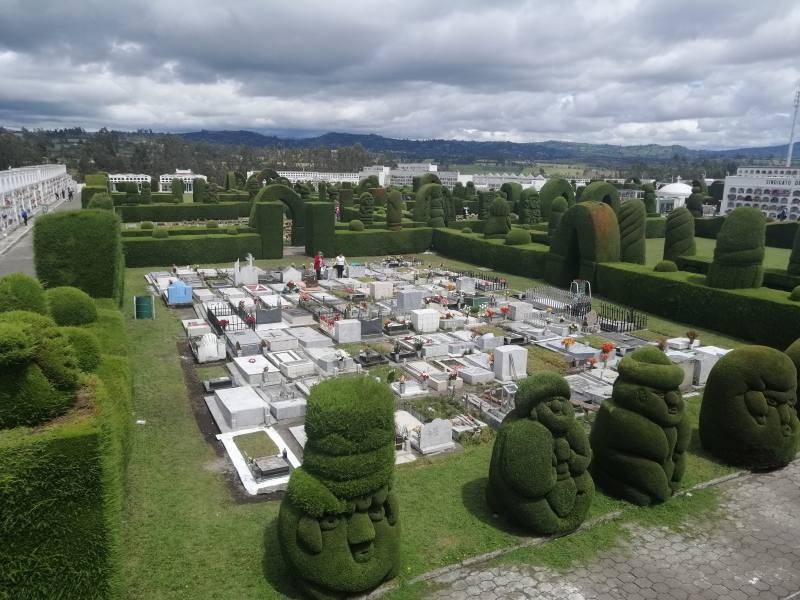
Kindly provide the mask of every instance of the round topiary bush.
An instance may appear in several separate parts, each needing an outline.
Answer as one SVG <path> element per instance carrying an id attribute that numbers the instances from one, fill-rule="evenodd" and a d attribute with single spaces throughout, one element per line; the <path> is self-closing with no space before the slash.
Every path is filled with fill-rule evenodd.
<path id="1" fill-rule="evenodd" d="M 654 266 L 654 271 L 659 272 L 677 272 L 678 268 L 677 264 L 673 261 L 669 260 L 662 260 Z"/>
<path id="2" fill-rule="evenodd" d="M 65 286 L 48 289 L 46 293 L 50 308 L 51 314 L 56 324 L 65 326 L 89 324 L 97 320 L 97 308 L 91 297 L 80 289 L 72 287 Z"/>
<path id="3" fill-rule="evenodd" d="M 782 352 L 766 346 L 744 346 L 731 351 L 715 364 L 708 377 L 699 416 L 699 433 L 702 446 L 713 455 L 727 464 L 758 470 L 778 468 L 787 465 L 797 453 L 799 423 L 796 410 L 797 370 L 791 358 Z"/>
<path id="4" fill-rule="evenodd" d="M 364 231 L 364 224 L 361 220 L 356 219 L 349 221 L 348 229 L 351 231 L 358 231 L 356 232 Z"/>
<path id="5" fill-rule="evenodd" d="M 307 438 L 303 465 L 292 472 L 278 517 L 278 537 L 282 554 L 299 587 L 313 598 L 338 598 L 367 592 L 394 576 L 399 568 L 400 534 L 398 502 L 392 490 L 392 478 L 394 467 L 394 397 L 389 387 L 369 377 L 331 379 L 314 386 L 308 399 L 305 426 Z"/>
<path id="6" fill-rule="evenodd" d="M 489 206 L 489 214 L 484 226 L 484 236 L 487 238 L 504 238 L 511 229 L 510 214 L 510 208 L 508 202 L 501 196 L 497 194 Z"/>
<path id="7" fill-rule="evenodd" d="M 55 327 L 56 323 L 51 316 L 24 310 L 16 310 L 0 313 L 0 323 L 20 323 L 34 330 L 43 330 Z"/>
<path id="8" fill-rule="evenodd" d="M 98 193 L 93 195 L 87 207 L 87 208 L 91 209 L 95 209 L 114 210 L 114 202 L 112 197 L 107 193 Z"/>
<path id="9" fill-rule="evenodd" d="M 740 207 L 734 209 L 726 218 L 717 236 L 714 257 L 707 274 L 706 283 L 711 287 L 727 289 L 754 288 L 761 287 L 763 280 L 763 262 L 765 254 L 766 221 L 761 210 L 753 207 Z"/>
<path id="10" fill-rule="evenodd" d="M 789 298 L 791 300 L 800 302 L 800 285 L 797 285 L 791 292 Z"/>
<path id="11" fill-rule="evenodd" d="M 461 232 L 466 234 L 470 234 L 472 233 L 472 229 L 469 227 L 466 227 L 462 228 Z"/>
<path id="12" fill-rule="evenodd" d="M 19 310 L 29 311 L 44 314 L 48 312 L 44 289 L 38 280 L 24 273 L 12 273 L 0 278 L 0 312 Z"/>
<path id="13" fill-rule="evenodd" d="M 146 230 L 150 230 L 154 228 L 154 223 L 151 221 L 142 221 L 140 224 L 140 229 Z"/>
<path id="14" fill-rule="evenodd" d="M 674 260 L 681 256 L 692 256 L 696 254 L 695 230 L 694 219 L 689 211 L 684 207 L 680 207 L 670 212 L 666 219 L 665 228 L 665 237 L 663 258 L 666 260 Z"/>
<path id="15" fill-rule="evenodd" d="M 505 237 L 505 245 L 520 245 L 527 244 L 531 243 L 531 237 L 530 232 L 524 229 L 517 228 L 513 228 Z"/>
<path id="16" fill-rule="evenodd" d="M 211 229 L 216 229 L 220 226 L 216 220 L 208 220 L 206 223 L 206 228 Z"/>
<path id="17" fill-rule="evenodd" d="M 99 340 L 96 334 L 89 330 L 78 327 L 61 327 L 57 330 L 67 337 L 75 352 L 77 362 L 80 369 L 85 372 L 92 372 L 96 370 L 100 363 L 101 359 L 101 349 Z"/>
<path id="18" fill-rule="evenodd" d="M 235 227 L 230 227 L 225 231 L 230 235 L 238 235 L 239 232 L 237 228 Z"/>
<path id="19" fill-rule="evenodd" d="M 494 511 L 508 518 L 529 532 L 546 535 L 573 531 L 583 522 L 588 512 L 594 491 L 593 481 L 587 470 L 591 457 L 591 450 L 583 426 L 575 420 L 573 407 L 570 402 L 570 387 L 564 378 L 555 373 L 541 372 L 522 381 L 515 397 L 515 408 L 504 420 L 497 434 L 490 465 L 487 501 Z"/>
<path id="20" fill-rule="evenodd" d="M 151 234 L 153 238 L 160 239 L 169 238 L 169 230 L 162 227 L 160 228 L 153 229 Z"/>
<path id="21" fill-rule="evenodd" d="M 684 404 L 679 388 L 684 378 L 683 370 L 672 362 L 662 351 L 653 346 L 644 346 L 625 356 L 618 365 L 619 375 L 613 386 L 612 397 L 602 403 L 590 435 L 593 456 L 590 471 L 597 485 L 609 494 L 643 506 L 665 502 L 679 486 L 685 469 L 685 453 L 691 438 L 691 426 L 685 415 Z"/>

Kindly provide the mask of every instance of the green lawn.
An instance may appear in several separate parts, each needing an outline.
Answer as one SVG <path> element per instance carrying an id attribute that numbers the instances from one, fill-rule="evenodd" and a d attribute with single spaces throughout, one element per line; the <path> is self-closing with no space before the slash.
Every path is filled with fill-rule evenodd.
<path id="1" fill-rule="evenodd" d="M 266 433 L 262 431 L 249 433 L 233 437 L 234 442 L 240 451 L 247 457 L 255 459 L 260 457 L 273 456 L 278 453 L 278 447 Z"/>
<path id="2" fill-rule="evenodd" d="M 156 311 L 156 320 L 132 321 L 131 296 L 145 292 L 144 273 L 151 269 L 129 269 L 126 273 L 126 304 L 124 308 L 135 391 L 133 418 L 147 421 L 134 429 L 128 474 L 124 532 L 124 589 L 126 598 L 276 598 L 294 594 L 277 549 L 275 522 L 279 504 L 275 501 L 238 502 L 229 486 L 230 475 L 227 462 L 203 436 L 192 412 L 175 343 L 184 337 L 177 313 L 164 307 Z M 400 581 L 471 556 L 516 544 L 522 539 L 487 511 L 484 496 L 491 446 L 476 446 L 446 458 L 421 460 L 396 470 L 396 488 L 402 508 L 404 564 Z M 731 471 L 700 452 L 695 434 L 685 481 L 687 486 Z M 591 512 L 592 517 L 622 508 L 632 518 L 642 511 L 597 493 Z M 653 318 L 651 325 L 662 334 L 677 335 L 686 330 L 686 326 Z M 701 339 L 708 343 L 736 346 L 736 340 L 700 331 Z M 392 597 L 413 598 L 424 586 L 401 587 Z M 524 278 L 508 276 L 511 285 L 522 290 L 536 282 Z M 472 266 L 423 254 L 427 261 L 465 268 Z M 571 543 L 592 546 L 590 533 L 570 536 Z M 675 500 L 662 510 L 683 516 L 682 500 Z M 534 353 L 534 368 L 559 368 Z M 699 398 L 687 400 L 689 415 L 696 422 Z M 262 266 L 300 262 L 297 258 L 259 262 Z M 562 547 L 548 545 L 538 551 L 546 556 Z M 384 376 L 389 369 L 381 366 L 370 372 Z M 203 369 L 204 374 L 218 373 L 218 368 Z"/>
<path id="3" fill-rule="evenodd" d="M 765 268 L 771 268 L 786 269 L 789 261 L 789 257 L 791 253 L 791 249 L 767 247 L 765 250 L 765 257 L 764 264 Z M 652 266 L 661 261 L 663 257 L 664 242 L 663 238 L 646 239 L 646 264 Z M 714 250 L 716 243 L 716 239 L 700 238 L 695 238 L 697 250 L 696 257 L 713 258 Z"/>

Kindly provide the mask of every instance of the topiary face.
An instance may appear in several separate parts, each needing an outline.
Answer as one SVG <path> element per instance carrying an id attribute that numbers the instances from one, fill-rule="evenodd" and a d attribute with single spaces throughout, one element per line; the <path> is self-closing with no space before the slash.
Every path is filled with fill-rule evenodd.
<path id="1" fill-rule="evenodd" d="M 626 357 L 619 363 L 619 377 L 615 383 L 613 397 L 616 404 L 641 415 L 663 427 L 674 427 L 680 423 L 684 415 L 684 402 L 679 387 L 683 379 L 683 370 L 674 364 L 660 351 L 653 347 L 642 347 Z"/>
<path id="2" fill-rule="evenodd" d="M 563 433 L 575 422 L 574 415 L 574 410 L 569 399 L 571 392 L 567 382 L 560 376 L 554 373 L 541 373 L 525 379 L 520 385 L 515 398 L 515 414 L 521 418 L 530 418 L 540 422 L 552 432 L 557 433 Z"/>
<path id="3" fill-rule="evenodd" d="M 279 534 L 284 555 L 295 572 L 300 575 L 298 582 L 305 591 L 315 598 L 329 598 L 344 594 L 359 593 L 377 586 L 394 574 L 396 557 L 399 551 L 399 518 L 397 501 L 386 485 L 373 494 L 356 498 L 350 502 L 345 513 L 327 513 L 318 518 L 311 517 L 289 501 L 282 504 L 279 519 Z"/>

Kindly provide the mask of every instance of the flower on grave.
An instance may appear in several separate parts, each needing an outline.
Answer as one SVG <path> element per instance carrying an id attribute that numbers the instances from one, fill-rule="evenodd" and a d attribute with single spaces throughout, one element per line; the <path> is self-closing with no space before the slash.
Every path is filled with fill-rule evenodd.
<path id="1" fill-rule="evenodd" d="M 693 346 L 695 341 L 699 336 L 698 332 L 694 330 L 688 330 L 685 335 L 689 341 L 690 348 L 692 346 Z"/>
<path id="2" fill-rule="evenodd" d="M 597 357 L 591 356 L 587 361 L 588 366 L 589 364 L 589 368 L 590 368 L 594 367 L 597 363 L 598 361 Z"/>
<path id="3" fill-rule="evenodd" d="M 296 286 L 296 284 L 292 281 L 290 281 L 286 284 L 286 288 L 290 290 L 294 289 Z"/>
<path id="4" fill-rule="evenodd" d="M 429 375 L 427 372 L 423 372 L 421 375 L 421 379 L 426 382 L 429 377 Z"/>
<path id="5" fill-rule="evenodd" d="M 229 321 L 225 319 L 221 319 L 220 321 L 219 319 L 219 324 L 220 328 L 224 330 L 228 325 L 229 323 Z"/>
<path id="6" fill-rule="evenodd" d="M 256 318 L 252 315 L 248 315 L 245 320 L 248 325 L 252 325 L 256 323 Z"/>
<path id="7" fill-rule="evenodd" d="M 606 356 L 616 349 L 615 348 L 614 344 L 610 343 L 611 342 L 607 342 L 603 344 L 602 343 L 601 349 L 602 351 Z"/>
<path id="8" fill-rule="evenodd" d="M 500 312 L 505 316 L 507 316 L 510 312 L 510 307 L 508 306 L 503 306 L 500 308 Z"/>
<path id="9" fill-rule="evenodd" d="M 487 309 L 486 312 L 486 316 L 490 319 L 494 316 L 495 312 L 491 309 Z"/>
<path id="10" fill-rule="evenodd" d="M 604 361 L 603 362 L 604 368 L 608 365 L 607 364 L 609 358 L 609 354 L 605 352 L 604 352 L 600 354 L 600 360 Z"/>
<path id="11" fill-rule="evenodd" d="M 577 341 L 574 338 L 570 337 L 565 337 L 561 342 L 564 347 L 568 349 L 572 345 Z"/>

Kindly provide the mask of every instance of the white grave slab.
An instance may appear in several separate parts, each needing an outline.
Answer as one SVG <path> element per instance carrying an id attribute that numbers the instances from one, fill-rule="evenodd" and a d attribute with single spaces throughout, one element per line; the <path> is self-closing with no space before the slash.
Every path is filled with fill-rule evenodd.
<path id="1" fill-rule="evenodd" d="M 305 398 L 294 398 L 290 399 L 282 399 L 269 402 L 270 409 L 270 413 L 275 419 L 279 421 L 295 419 L 305 416 L 306 412 L 307 402 Z"/>
<path id="2" fill-rule="evenodd" d="M 224 338 L 219 338 L 214 334 L 209 332 L 200 337 L 190 338 L 190 347 L 198 363 L 204 363 L 224 360 L 226 357 L 226 344 Z"/>
<path id="3" fill-rule="evenodd" d="M 236 431 L 249 428 L 259 427 L 266 424 L 266 416 L 268 412 L 268 405 L 252 387 L 235 387 L 216 390 L 211 398 L 212 402 L 207 402 L 221 432 Z"/>
<path id="4" fill-rule="evenodd" d="M 328 374 L 352 372 L 356 370 L 356 364 L 350 356 L 342 350 L 331 347 L 311 347 L 304 349 L 306 353 L 313 362 L 321 369 Z"/>
<path id="5" fill-rule="evenodd" d="M 404 290 L 400 290 L 397 295 L 397 310 L 399 313 L 406 314 L 413 310 L 420 309 L 422 306 L 425 295 L 425 291 L 414 289 L 408 289 Z"/>
<path id="6" fill-rule="evenodd" d="M 333 329 L 333 337 L 338 344 L 361 342 L 361 322 L 357 319 L 343 319 L 341 320 L 335 321 Z"/>
<path id="7" fill-rule="evenodd" d="M 302 280 L 302 272 L 297 269 L 293 267 L 286 267 L 281 272 L 282 282 L 285 283 L 292 282 L 297 283 Z"/>
<path id="8" fill-rule="evenodd" d="M 518 301 L 508 303 L 510 310 L 510 316 L 513 321 L 523 321 L 530 319 L 534 316 L 534 308 L 530 303 L 519 301 Z"/>
<path id="9" fill-rule="evenodd" d="M 192 291 L 193 298 L 199 302 L 204 303 L 213 301 L 219 297 L 212 291 L 207 288 L 194 288 Z"/>
<path id="10" fill-rule="evenodd" d="M 496 379 L 500 381 L 519 380 L 527 377 L 527 364 L 528 350 L 524 347 L 513 345 L 508 345 L 495 348 L 494 353 L 494 371 Z"/>
<path id="11" fill-rule="evenodd" d="M 494 372 L 484 368 L 476 366 L 469 366 L 459 369 L 458 373 L 465 383 L 472 385 L 483 384 L 488 383 L 494 380 Z"/>
<path id="12" fill-rule="evenodd" d="M 393 295 L 393 283 L 389 281 L 374 281 L 369 284 L 369 293 L 372 298 L 376 300 L 391 298 Z"/>
<path id="13" fill-rule="evenodd" d="M 249 356 L 237 357 L 232 361 L 238 375 L 244 382 L 251 386 L 263 384 L 278 384 L 281 382 L 280 371 L 275 365 L 270 362 L 261 354 Z"/>
<path id="14" fill-rule="evenodd" d="M 265 341 L 267 350 L 274 352 L 286 350 L 293 350 L 299 348 L 299 342 L 297 337 L 293 336 L 285 329 L 274 329 L 276 330 L 257 331 L 258 336 Z"/>
<path id="15" fill-rule="evenodd" d="M 284 376 L 292 379 L 315 374 L 315 367 L 313 362 L 296 350 L 284 350 L 286 351 L 270 352 L 265 355 L 268 360 L 279 369 Z"/>
<path id="16" fill-rule="evenodd" d="M 440 315 L 439 311 L 432 309 L 415 309 L 410 311 L 412 326 L 419 333 L 432 333 L 438 330 Z"/>
<path id="17" fill-rule="evenodd" d="M 324 335 L 318 331 L 309 327 L 293 327 L 289 330 L 289 334 L 297 338 L 301 346 L 306 349 L 331 347 L 335 344 L 332 339 Z"/>
<path id="18" fill-rule="evenodd" d="M 244 291 L 238 288 L 232 287 L 222 288 L 218 291 L 224 299 L 230 303 L 235 306 L 239 300 L 243 299 L 247 296 Z"/>
<path id="19" fill-rule="evenodd" d="M 479 336 L 475 339 L 475 344 L 478 349 L 485 352 L 493 350 L 505 344 L 503 337 L 496 336 L 492 333 L 487 333 Z"/>
<path id="20" fill-rule="evenodd" d="M 198 337 L 211 332 L 211 326 L 203 319 L 188 319 L 182 320 L 182 324 L 187 337 Z"/>

